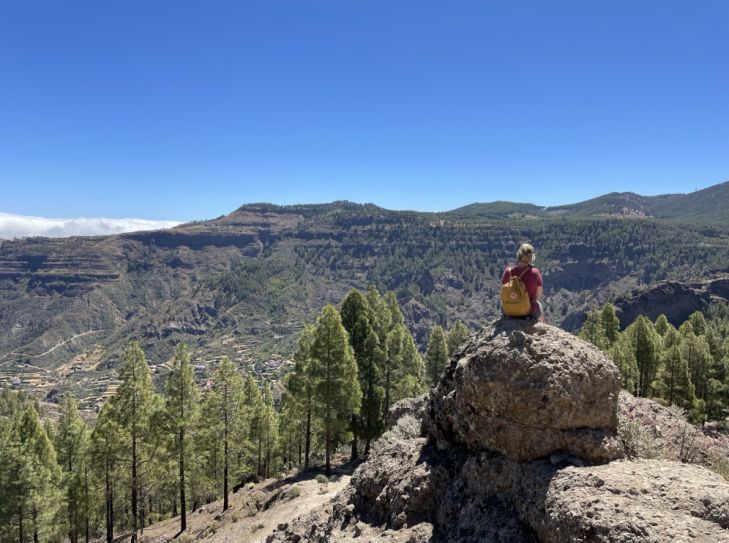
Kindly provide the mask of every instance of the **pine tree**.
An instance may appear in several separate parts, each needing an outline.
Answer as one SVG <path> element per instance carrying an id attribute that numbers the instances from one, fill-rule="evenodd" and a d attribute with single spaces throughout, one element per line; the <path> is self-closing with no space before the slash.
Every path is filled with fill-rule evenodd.
<path id="1" fill-rule="evenodd" d="M 31 404 L 27 404 L 22 411 L 15 414 L 12 425 L 6 428 L 3 436 L 4 440 L 0 452 L 0 481 L 3 492 L 7 498 L 0 501 L 0 518 L 7 524 L 3 527 L 6 531 L 15 526 L 17 530 L 17 540 L 23 543 L 32 539 L 34 543 L 53 540 L 59 535 L 59 527 L 57 521 L 62 495 L 60 489 L 62 474 L 57 462 L 55 451 L 46 431 L 40 421 L 36 408 Z"/>
<path id="2" fill-rule="evenodd" d="M 189 353 L 184 343 L 179 343 L 177 349 L 167 381 L 165 395 L 165 421 L 172 438 L 172 451 L 178 459 L 179 480 L 178 484 L 180 503 L 180 532 L 186 531 L 187 525 L 186 474 L 185 468 L 189 445 L 188 441 L 192 438 L 190 434 L 196 423 L 199 412 L 200 393 L 195 381 Z"/>
<path id="3" fill-rule="evenodd" d="M 600 321 L 603 333 L 606 339 L 607 345 L 608 348 L 614 344 L 617 340 L 620 329 L 620 322 L 616 314 L 614 306 L 607 302 L 603 307 L 600 313 Z"/>
<path id="4" fill-rule="evenodd" d="M 120 375 L 121 384 L 112 400 L 114 407 L 113 413 L 117 416 L 117 422 L 129 437 L 130 448 L 128 454 L 131 471 L 130 487 L 131 491 L 130 508 L 132 518 L 131 539 L 133 543 L 138 542 L 138 530 L 143 529 L 145 492 L 144 483 L 144 470 L 149 469 L 164 435 L 154 426 L 161 409 L 161 402 L 152 385 L 150 370 L 143 352 L 137 342 L 132 342 L 125 353 Z"/>
<path id="5" fill-rule="evenodd" d="M 390 316 L 389 331 L 398 326 L 404 325 L 404 318 L 395 294 L 393 291 L 389 291 L 384 295 L 384 300 Z"/>
<path id="6" fill-rule="evenodd" d="M 305 419 L 301 408 L 302 404 L 297 398 L 294 398 L 289 387 L 290 376 L 293 374 L 289 373 L 284 380 L 285 389 L 281 398 L 279 417 L 279 429 L 281 460 L 284 470 L 289 470 L 295 465 L 302 465 L 303 461 L 304 433 L 304 423 Z"/>
<path id="7" fill-rule="evenodd" d="M 668 324 L 666 329 L 662 336 L 662 348 L 665 350 L 675 345 L 679 345 L 681 340 L 681 336 L 676 328 L 669 324 Z"/>
<path id="8" fill-rule="evenodd" d="M 597 310 L 594 308 L 588 312 L 586 319 L 581 328 L 578 334 L 580 338 L 591 343 L 601 350 L 606 350 L 609 344 L 603 328 L 601 317 Z"/>
<path id="9" fill-rule="evenodd" d="M 218 396 L 214 390 L 210 389 L 203 393 L 200 408 L 200 415 L 197 426 L 197 437 L 193 443 L 195 463 L 193 465 L 198 471 L 196 480 L 198 484 L 193 495 L 193 501 L 197 503 L 206 503 L 223 495 L 224 447 L 223 438 L 224 434 L 221 421 L 221 403 Z"/>
<path id="10" fill-rule="evenodd" d="M 350 344 L 353 350 L 358 370 L 359 385 L 362 392 L 362 403 L 357 413 L 352 416 L 351 428 L 354 434 L 352 442 L 352 460 L 357 458 L 357 441 L 360 437 L 365 440 L 365 454 L 368 454 L 371 441 L 379 435 L 383 429 L 382 420 L 382 408 L 385 391 L 381 383 L 383 367 L 387 362 L 381 337 L 387 342 L 388 331 L 371 310 L 366 299 L 358 291 L 352 290 L 342 302 L 342 323 L 348 334 Z M 372 289 L 368 295 L 386 318 L 387 323 L 391 322 L 391 314 L 386 302 L 380 298 L 376 290 Z M 381 331 L 379 335 L 375 327 Z"/>
<path id="11" fill-rule="evenodd" d="M 207 421 L 216 428 L 223 447 L 223 512 L 229 508 L 230 474 L 230 466 L 233 455 L 232 444 L 236 437 L 240 437 L 239 428 L 242 423 L 245 400 L 243 382 L 242 378 L 228 357 L 224 357 L 214 372 L 213 381 L 213 388 L 211 400 L 213 405 L 215 420 Z"/>
<path id="12" fill-rule="evenodd" d="M 339 313 L 333 306 L 327 304 L 318 320 L 312 350 L 312 371 L 316 380 L 315 396 L 319 415 L 323 427 L 325 442 L 326 474 L 331 475 L 331 456 L 334 448 L 343 438 L 352 415 L 359 407 L 362 395 L 358 380 L 357 367 L 347 331 L 343 327 Z"/>
<path id="13" fill-rule="evenodd" d="M 66 532 L 71 543 L 77 543 L 83 527 L 87 524 L 88 516 L 84 502 L 85 495 L 83 482 L 84 452 L 87 428 L 79 414 L 77 401 L 69 394 L 65 394 L 60 403 L 58 427 L 55 439 L 55 448 L 57 455 L 57 460 L 62 471 L 63 479 L 65 519 L 67 523 Z"/>
<path id="14" fill-rule="evenodd" d="M 618 338 L 610 349 L 609 353 L 613 361 L 619 369 L 621 376 L 621 386 L 632 393 L 638 395 L 638 385 L 639 373 L 635 355 L 635 351 L 628 335 L 629 334 L 620 334 Z"/>
<path id="15" fill-rule="evenodd" d="M 706 331 L 706 322 L 702 312 L 696 311 L 691 314 L 688 321 L 691 325 L 693 331 L 695 335 L 699 336 L 703 336 Z"/>
<path id="16" fill-rule="evenodd" d="M 276 470 L 277 451 L 279 443 L 279 423 L 277 414 L 274 407 L 272 395 L 268 383 L 265 383 L 262 395 L 261 425 L 259 436 L 263 453 L 263 464 L 261 470 L 261 474 L 268 479 Z"/>
<path id="17" fill-rule="evenodd" d="M 666 333 L 670 325 L 665 314 L 661 314 L 656 320 L 654 326 L 656 331 L 659 335 L 663 337 Z"/>
<path id="18" fill-rule="evenodd" d="M 392 399 L 393 404 L 399 400 L 404 398 L 415 397 L 425 392 L 426 388 L 426 384 L 425 365 L 423 359 L 418 350 L 412 335 L 408 332 L 403 334 L 403 341 L 401 349 L 401 363 L 404 373 L 404 377 L 394 395 Z"/>
<path id="19" fill-rule="evenodd" d="M 1 406 L 7 419 L 0 418 L 0 540 L 25 542 L 26 529 L 25 518 L 28 509 L 30 481 L 30 469 L 24 456 L 18 430 L 19 424 L 15 422 L 22 415 L 17 411 L 21 406 Z M 4 394 L 3 400 L 16 400 L 17 397 L 11 398 Z M 1 395 L 7 391 L 0 391 Z"/>
<path id="20" fill-rule="evenodd" d="M 681 351 L 678 345 L 674 344 L 661 354 L 662 360 L 662 368 L 659 375 L 657 388 L 660 396 L 667 401 L 669 405 L 676 405 L 689 410 L 692 406 L 695 398 L 694 393 L 694 387 L 690 380 L 688 364 Z"/>
<path id="21" fill-rule="evenodd" d="M 299 424 L 303 431 L 304 453 L 304 470 L 309 468 L 313 427 L 314 403 L 314 393 L 315 383 L 312 371 L 312 350 L 315 332 L 315 328 L 307 324 L 299 340 L 298 349 L 294 356 L 295 365 L 293 370 L 287 377 L 286 386 L 290 399 L 290 408 L 289 413 L 293 416 L 300 416 L 301 420 Z"/>
<path id="22" fill-rule="evenodd" d="M 386 345 L 387 335 L 392 325 L 392 316 L 387 301 L 382 298 L 379 292 L 374 286 L 370 286 L 366 294 L 367 304 L 371 313 L 369 320 L 378 337 L 380 345 L 382 346 Z"/>
<path id="23" fill-rule="evenodd" d="M 449 329 L 447 337 L 448 354 L 449 358 L 453 353 L 469 334 L 468 328 L 458 319 L 455 324 Z"/>
<path id="24" fill-rule="evenodd" d="M 682 354 L 687 362 L 692 382 L 695 388 L 696 397 L 702 401 L 705 409 L 708 396 L 709 370 L 711 359 L 709 347 L 704 338 L 696 335 L 692 333 L 688 333 L 683 339 L 681 343 Z"/>
<path id="25" fill-rule="evenodd" d="M 426 350 L 425 360 L 431 385 L 435 387 L 448 359 L 448 349 L 443 329 L 437 324 L 431 331 Z"/>
<path id="26" fill-rule="evenodd" d="M 651 385 L 655 379 L 659 366 L 657 335 L 653 329 L 653 325 L 648 319 L 641 315 L 634 322 L 629 328 L 634 349 L 638 370 L 638 395 L 644 397 L 649 395 Z"/>
<path id="27" fill-rule="evenodd" d="M 240 427 L 243 433 L 241 438 L 245 444 L 244 453 L 240 458 L 246 457 L 248 463 L 255 466 L 255 473 L 260 477 L 263 473 L 263 452 L 261 435 L 264 428 L 263 411 L 263 400 L 261 392 L 251 374 L 247 373 L 244 379 L 243 389 L 244 391 L 244 413 L 243 418 L 246 422 Z"/>
<path id="28" fill-rule="evenodd" d="M 108 400 L 102 407 L 91 435 L 88 456 L 95 478 L 102 482 L 104 487 L 104 512 L 106 528 L 106 543 L 114 543 L 115 513 L 115 504 L 117 493 L 121 485 L 119 474 L 121 461 L 127 456 L 128 442 L 128 437 L 118 423 L 118 417 L 114 412 L 114 404 Z"/>

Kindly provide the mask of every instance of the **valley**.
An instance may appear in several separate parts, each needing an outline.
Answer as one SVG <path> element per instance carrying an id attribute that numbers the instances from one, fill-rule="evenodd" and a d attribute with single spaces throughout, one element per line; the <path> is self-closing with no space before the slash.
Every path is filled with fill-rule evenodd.
<path id="1" fill-rule="evenodd" d="M 449 325 L 459 318 L 474 330 L 498 314 L 497 297 L 501 272 L 511 262 L 518 243 L 526 239 L 535 245 L 545 281 L 545 308 L 549 322 L 575 330 L 589 307 L 628 296 L 663 280 L 690 282 L 724 275 L 729 257 L 729 226 L 715 220 L 714 205 L 729 193 L 728 183 L 684 196 L 691 204 L 691 216 L 653 217 L 646 203 L 663 201 L 660 197 L 642 198 L 616 194 L 559 209 L 508 203 L 475 204 L 444 214 L 392 211 L 372 205 L 344 202 L 299 206 L 247 205 L 214 220 L 190 223 L 168 230 L 99 237 L 49 239 L 33 238 L 0 241 L 0 384 L 21 389 L 51 401 L 67 390 L 78 396 L 84 409 L 94 410 L 114 389 L 120 356 L 130 339 L 139 340 L 153 368 L 158 387 L 177 343 L 184 340 L 192 349 L 198 383 L 203 387 L 217 361 L 225 355 L 260 381 L 271 381 L 276 391 L 289 366 L 299 332 L 326 303 L 336 303 L 352 288 L 365 289 L 369 284 L 397 293 L 407 324 L 422 350 L 434 324 Z M 650 299 L 655 310 L 675 302 L 674 291 Z M 698 213 L 705 191 L 706 216 Z M 726 294 L 709 292 L 701 300 Z M 605 213 L 606 208 L 633 212 Z M 689 210 L 678 205 L 670 209 Z"/>

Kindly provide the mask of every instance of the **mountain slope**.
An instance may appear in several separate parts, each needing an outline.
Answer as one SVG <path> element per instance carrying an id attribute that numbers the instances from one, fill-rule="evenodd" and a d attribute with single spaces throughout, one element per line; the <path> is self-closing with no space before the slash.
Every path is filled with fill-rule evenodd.
<path id="1" fill-rule="evenodd" d="M 729 227 L 722 224 L 682 224 L 647 218 L 635 220 L 580 216 L 576 212 L 555 216 L 532 216 L 535 207 L 505 204 L 490 207 L 490 212 L 528 212 L 526 217 L 481 217 L 482 206 L 444 214 L 386 210 L 373 205 L 339 202 L 319 205 L 275 206 L 268 204 L 247 205 L 214 220 L 190 223 L 168 230 L 105 237 L 53 239 L 33 238 L 0 242 L 0 381 L 56 396 L 57 390 L 71 390 L 83 398 L 82 406 L 91 409 L 99 397 L 114 390 L 117 363 L 129 339 L 139 339 L 160 380 L 178 340 L 192 345 L 200 379 L 208 378 L 216 361 L 225 354 L 261 379 L 277 381 L 288 367 L 279 361 L 292 355 L 299 330 L 314 319 L 325 303 L 339 303 L 348 290 L 376 285 L 380 290 L 395 290 L 409 326 L 422 348 L 432 325 L 461 319 L 473 329 L 498 313 L 499 279 L 504 267 L 512 262 L 519 243 L 527 239 L 537 247 L 539 266 L 545 277 L 546 313 L 553 324 L 594 300 L 612 299 L 640 284 L 664 279 L 691 280 L 709 270 L 725 269 L 729 256 Z"/>

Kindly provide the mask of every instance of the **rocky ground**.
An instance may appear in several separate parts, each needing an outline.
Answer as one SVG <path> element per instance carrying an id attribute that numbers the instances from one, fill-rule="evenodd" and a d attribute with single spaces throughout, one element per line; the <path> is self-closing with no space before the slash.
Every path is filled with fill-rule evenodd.
<path id="1" fill-rule="evenodd" d="M 174 541 L 185 543 L 201 541 L 213 543 L 251 543 L 261 541 L 279 528 L 284 529 L 291 520 L 327 503 L 350 482 L 353 465 L 345 464 L 336 469 L 331 477 L 323 479 L 322 470 L 310 470 L 297 475 L 281 479 L 269 479 L 252 486 L 243 488 L 230 496 L 230 508 L 222 514 L 222 500 L 208 504 L 188 514 L 188 528 L 183 534 L 179 533 L 179 516 L 146 527 L 139 543 L 168 543 Z M 129 542 L 130 536 L 126 535 L 116 540 L 122 542 Z"/>
<path id="2" fill-rule="evenodd" d="M 619 392 L 614 366 L 603 354 L 578 339 L 548 325 L 509 320 L 495 323 L 469 338 L 451 359 L 438 386 L 426 397 L 406 401 L 392 409 L 392 427 L 375 446 L 369 459 L 356 470 L 350 483 L 329 504 L 316 508 L 267 537 L 267 542 L 345 542 L 353 541 L 423 542 L 602 542 L 729 541 L 729 483 L 717 473 L 717 459 L 727 459 L 722 438 L 695 430 L 675 412 Z"/>

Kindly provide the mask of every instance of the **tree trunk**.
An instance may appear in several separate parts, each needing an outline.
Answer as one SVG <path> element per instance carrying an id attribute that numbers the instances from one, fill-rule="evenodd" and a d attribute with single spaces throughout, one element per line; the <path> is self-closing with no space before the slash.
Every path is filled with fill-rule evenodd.
<path id="1" fill-rule="evenodd" d="M 68 513 L 69 530 L 68 535 L 70 543 L 77 543 L 76 536 L 76 526 L 74 520 L 73 508 L 69 502 Z"/>
<path id="2" fill-rule="evenodd" d="M 138 519 L 139 506 L 138 505 L 138 472 L 137 459 L 136 426 L 132 430 L 132 465 L 131 492 L 132 526 L 131 543 L 137 543 L 138 541 L 137 532 L 139 524 Z M 136 410 L 134 410 L 132 416 L 136 418 Z"/>
<path id="3" fill-rule="evenodd" d="M 88 465 L 84 465 L 84 510 L 85 532 L 85 543 L 89 543 L 90 539 L 90 530 L 89 507 L 89 492 L 88 469 Z"/>
<path id="4" fill-rule="evenodd" d="M 38 532 L 37 513 L 37 509 L 35 505 L 34 504 L 32 509 L 33 531 L 33 543 L 39 543 Z"/>
<path id="5" fill-rule="evenodd" d="M 389 368 L 386 373 L 386 377 L 385 394 L 383 412 L 383 422 L 386 426 L 389 413 L 390 401 L 390 390 L 391 386 L 390 382 L 391 378 L 390 372 Z"/>
<path id="6" fill-rule="evenodd" d="M 351 461 L 357 460 L 358 456 L 358 438 L 357 429 L 358 419 L 357 415 L 353 414 L 351 416 L 351 426 L 353 434 L 353 438 L 351 444 Z"/>
<path id="7" fill-rule="evenodd" d="M 325 439 L 326 443 L 325 447 L 326 451 L 325 456 L 325 473 L 328 478 L 331 474 L 331 372 L 330 364 L 331 365 L 330 356 L 327 356 L 326 371 L 327 398 L 327 402 L 325 420 L 325 424 L 326 428 L 325 433 Z"/>
<path id="8" fill-rule="evenodd" d="M 114 536 L 113 535 L 113 490 L 110 476 L 108 463 L 107 462 L 105 473 L 106 499 L 106 537 L 107 543 L 113 543 Z"/>
<path id="9" fill-rule="evenodd" d="M 179 464 L 180 486 L 181 519 L 180 530 L 181 532 L 186 530 L 186 507 L 185 484 L 185 475 L 184 452 L 184 441 L 185 437 L 184 432 L 184 428 L 180 427 L 180 455 Z"/>
<path id="10" fill-rule="evenodd" d="M 223 511 L 227 510 L 229 506 L 228 494 L 229 488 L 229 483 L 228 479 L 229 475 L 229 457 L 228 430 L 227 409 L 226 405 L 225 419 L 224 434 L 224 490 L 223 488 L 224 496 Z"/>
<path id="11" fill-rule="evenodd" d="M 310 451 L 311 441 L 311 429 L 312 419 L 311 407 L 309 406 L 307 410 L 307 418 L 305 434 L 305 445 L 304 468 L 305 470 L 309 468 Z"/>
<path id="12" fill-rule="evenodd" d="M 262 474 L 262 438 L 260 434 L 260 424 L 259 426 L 259 432 L 258 430 L 259 435 L 257 441 L 258 441 L 257 462 L 257 472 L 260 477 Z"/>
<path id="13" fill-rule="evenodd" d="M 330 428 L 327 426 L 325 434 L 326 447 L 325 448 L 325 474 L 328 478 L 331 474 L 331 462 L 330 464 L 331 449 Z"/>
<path id="14" fill-rule="evenodd" d="M 22 506 L 20 506 L 19 509 L 18 513 L 19 519 L 19 543 L 24 543 L 24 526 L 23 522 L 24 514 Z"/>

